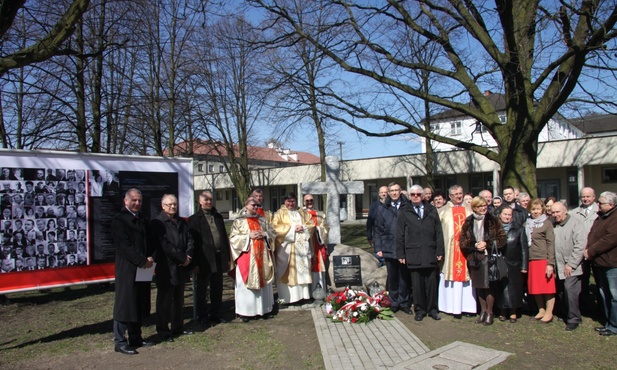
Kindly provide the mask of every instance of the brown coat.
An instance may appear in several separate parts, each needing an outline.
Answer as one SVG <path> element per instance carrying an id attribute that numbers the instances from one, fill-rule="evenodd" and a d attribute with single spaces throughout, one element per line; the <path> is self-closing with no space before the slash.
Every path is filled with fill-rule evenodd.
<path id="1" fill-rule="evenodd" d="M 481 261 L 479 268 L 470 268 L 469 273 L 473 287 L 483 289 L 489 288 L 489 280 L 487 259 L 488 255 L 477 251 L 475 244 L 477 241 L 473 231 L 473 226 L 474 220 L 473 215 L 468 217 L 462 227 L 459 241 L 461 250 L 468 260 L 472 259 L 476 259 Z M 507 236 L 499 219 L 498 219 L 487 213 L 484 219 L 484 240 L 487 244 L 486 249 L 488 254 L 490 254 L 494 243 L 497 250 L 502 249 L 505 245 L 507 240 Z"/>
<path id="2" fill-rule="evenodd" d="M 599 266 L 613 268 L 617 267 L 617 206 L 610 211 L 604 214 L 600 214 L 594 222 L 588 237 L 587 248 L 589 259 L 595 264 Z"/>

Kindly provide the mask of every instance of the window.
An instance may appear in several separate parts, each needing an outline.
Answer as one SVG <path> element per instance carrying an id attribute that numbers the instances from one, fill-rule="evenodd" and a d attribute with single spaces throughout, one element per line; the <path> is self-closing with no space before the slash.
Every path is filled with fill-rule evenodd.
<path id="1" fill-rule="evenodd" d="M 505 115 L 500 115 L 499 117 L 500 121 L 502 124 L 506 124 L 507 122 L 507 116 Z"/>
<path id="2" fill-rule="evenodd" d="M 449 125 L 451 125 L 450 135 L 453 136 L 461 135 L 462 131 L 462 125 L 460 121 L 456 121 L 458 122 L 453 122 Z"/>
<path id="3" fill-rule="evenodd" d="M 209 166 L 208 164 L 208 171 L 209 173 L 213 173 L 214 171 L 214 165 L 210 164 Z"/>
<path id="4" fill-rule="evenodd" d="M 602 182 L 604 183 L 608 183 L 617 182 L 617 167 L 605 167 L 607 168 L 602 168 Z"/>
<path id="5" fill-rule="evenodd" d="M 440 125 L 439 123 L 435 123 L 430 125 L 431 127 L 431 131 L 436 132 L 440 130 Z"/>
<path id="6" fill-rule="evenodd" d="M 223 190 L 216 190 L 216 200 L 218 201 L 223 200 L 223 198 L 222 193 L 227 191 Z"/>
<path id="7" fill-rule="evenodd" d="M 224 172 L 224 167 L 223 165 L 219 165 L 219 172 L 222 173 Z"/>
<path id="8" fill-rule="evenodd" d="M 560 188 L 560 180 L 556 179 L 552 180 L 538 180 L 537 183 L 538 193 L 538 197 L 545 199 L 548 197 L 552 196 L 557 199 L 561 199 Z"/>
<path id="9" fill-rule="evenodd" d="M 201 163 L 200 162 L 197 166 L 198 173 L 199 172 L 203 172 L 203 164 Z"/>

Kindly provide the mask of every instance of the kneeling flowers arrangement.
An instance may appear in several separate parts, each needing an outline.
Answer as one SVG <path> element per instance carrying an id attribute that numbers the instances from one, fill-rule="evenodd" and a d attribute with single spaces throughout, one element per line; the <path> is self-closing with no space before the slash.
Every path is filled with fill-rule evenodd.
<path id="1" fill-rule="evenodd" d="M 389 320 L 393 318 L 393 314 L 389 307 L 391 302 L 385 291 L 370 296 L 366 292 L 360 291 L 355 291 L 346 287 L 344 291 L 333 293 L 327 296 L 325 306 L 327 316 L 336 322 L 367 323 L 374 319 Z"/>

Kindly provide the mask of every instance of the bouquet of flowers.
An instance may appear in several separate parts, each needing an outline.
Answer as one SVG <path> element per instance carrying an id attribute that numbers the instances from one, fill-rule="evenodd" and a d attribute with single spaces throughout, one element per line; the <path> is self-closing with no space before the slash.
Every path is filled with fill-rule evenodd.
<path id="1" fill-rule="evenodd" d="M 360 291 L 355 291 L 346 287 L 344 291 L 330 294 L 326 299 L 325 307 L 327 315 L 335 322 L 367 323 L 374 319 L 378 319 L 389 320 L 393 318 L 393 312 L 389 309 L 390 301 L 385 291 L 378 293 L 371 297 L 366 292 Z"/>

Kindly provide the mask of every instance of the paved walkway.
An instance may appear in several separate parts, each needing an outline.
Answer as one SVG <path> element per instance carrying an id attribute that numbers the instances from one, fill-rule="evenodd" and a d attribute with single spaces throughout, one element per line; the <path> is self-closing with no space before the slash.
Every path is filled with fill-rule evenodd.
<path id="1" fill-rule="evenodd" d="M 425 345 L 405 326 L 396 317 L 392 320 L 374 320 L 367 324 L 335 323 L 326 317 L 322 307 L 316 307 L 311 304 L 298 307 L 291 307 L 287 309 L 296 309 L 311 310 L 324 361 L 326 370 L 353 369 L 401 369 L 488 369 L 506 360 L 510 353 L 461 342 L 455 342 L 432 351 Z"/>

